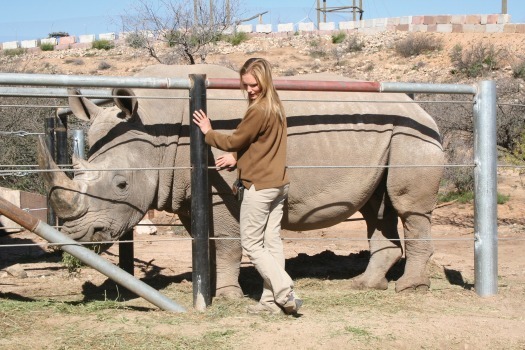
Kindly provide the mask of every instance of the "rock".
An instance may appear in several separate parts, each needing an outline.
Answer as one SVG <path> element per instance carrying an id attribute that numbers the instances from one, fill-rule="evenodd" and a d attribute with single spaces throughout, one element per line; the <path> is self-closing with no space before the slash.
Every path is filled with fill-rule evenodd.
<path id="1" fill-rule="evenodd" d="M 140 234 L 138 235 L 144 234 L 153 235 L 157 233 L 157 229 L 152 222 L 148 219 L 142 219 L 137 225 L 134 229 L 135 233 Z"/>
<path id="2" fill-rule="evenodd" d="M 27 278 L 28 276 L 26 272 L 20 264 L 16 264 L 6 268 L 5 271 L 12 276 L 18 278 Z"/>

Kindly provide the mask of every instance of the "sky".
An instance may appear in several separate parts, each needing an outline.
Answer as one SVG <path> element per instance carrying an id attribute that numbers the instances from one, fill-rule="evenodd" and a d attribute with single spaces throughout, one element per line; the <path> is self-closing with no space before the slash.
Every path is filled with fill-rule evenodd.
<path id="1" fill-rule="evenodd" d="M 45 38 L 52 32 L 66 32 L 72 35 L 111 33 L 118 33 L 122 31 L 120 18 L 131 12 L 138 0 L 2 0 L 0 10 L 0 42 L 40 39 Z M 424 15 L 467 14 L 492 14 L 501 13 L 503 0 L 362 0 L 364 12 L 363 19 Z M 248 18 L 262 12 L 269 11 L 263 17 L 263 24 L 273 24 L 276 32 L 276 25 L 280 23 L 317 22 L 317 0 L 237 0 L 240 5 L 241 18 Z M 507 9 L 513 23 L 525 23 L 525 0 L 507 0 Z M 326 22 L 338 22 L 352 20 L 352 14 L 343 12 L 327 13 Z M 333 7 L 352 6 L 352 0 L 325 0 L 327 8 Z M 257 24 L 259 19 L 255 19 L 245 24 Z M 322 7 L 323 0 L 319 0 Z"/>

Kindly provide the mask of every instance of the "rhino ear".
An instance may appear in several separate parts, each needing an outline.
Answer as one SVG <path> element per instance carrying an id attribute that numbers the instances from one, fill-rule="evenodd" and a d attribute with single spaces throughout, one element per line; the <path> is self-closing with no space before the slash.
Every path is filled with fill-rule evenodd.
<path id="1" fill-rule="evenodd" d="M 93 121 L 96 116 L 101 112 L 102 108 L 98 106 L 85 97 L 81 96 L 80 91 L 74 88 L 68 88 L 67 90 L 69 95 L 68 100 L 69 105 L 74 115 L 78 118 L 82 120 L 89 121 Z"/>
<path id="2" fill-rule="evenodd" d="M 128 120 L 132 118 L 135 114 L 138 108 L 138 101 L 133 91 L 129 89 L 121 88 L 115 88 L 112 92 L 116 106 L 123 112 L 118 116 L 123 119 Z"/>

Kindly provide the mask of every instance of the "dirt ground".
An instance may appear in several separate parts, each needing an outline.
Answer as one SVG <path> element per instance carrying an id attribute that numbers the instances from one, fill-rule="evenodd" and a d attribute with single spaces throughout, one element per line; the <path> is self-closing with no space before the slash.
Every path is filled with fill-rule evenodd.
<path id="1" fill-rule="evenodd" d="M 262 283 L 246 257 L 241 266 L 241 284 L 247 297 L 236 301 L 215 299 L 207 312 L 202 313 L 192 310 L 191 242 L 180 226 L 160 226 L 177 223 L 177 219 L 163 212 L 150 219 L 158 225 L 156 235 L 135 234 L 135 275 L 189 310 L 185 314 L 174 314 L 160 310 L 148 302 L 127 293 L 92 268 L 85 267 L 71 273 L 61 261 L 61 256 L 32 233 L 26 232 L 0 237 L 0 349 L 164 349 L 325 349 L 525 349 L 525 218 L 525 178 L 515 171 L 500 169 L 498 191 L 511 199 L 498 207 L 498 294 L 481 298 L 474 289 L 474 244 L 472 204 L 451 203 L 437 208 L 434 213 L 433 235 L 435 252 L 429 265 L 432 285 L 427 293 L 394 293 L 394 283 L 402 271 L 403 260 L 391 271 L 389 288 L 385 291 L 351 291 L 348 280 L 363 271 L 368 258 L 364 224 L 357 215 L 352 220 L 327 229 L 309 232 L 283 232 L 288 270 L 295 281 L 298 292 L 305 302 L 298 317 L 248 315 L 245 311 L 247 305 L 255 302 Z M 21 67 L 33 67 L 40 73 L 126 75 L 154 62 L 142 55 L 84 56 L 73 50 L 69 53 L 44 53 L 40 56 L 29 56 Z M 427 63 L 418 70 L 412 69 L 419 58 L 410 58 L 403 62 L 388 53 L 378 52 L 361 59 L 347 61 L 346 68 L 357 79 L 394 81 L 403 76 L 403 81 L 436 81 L 451 64 L 436 54 L 427 57 Z M 272 47 L 259 46 L 259 50 L 243 48 L 238 53 L 210 55 L 210 63 L 226 62 L 238 67 L 247 56 L 260 55 L 276 62 L 280 73 L 290 70 L 309 72 L 322 68 L 324 64 L 334 67 L 333 61 L 316 63 L 292 46 Z M 523 53 L 525 35 L 483 35 L 475 36 L 481 40 L 490 40 Z M 113 262 L 118 262 L 118 247 L 114 246 L 101 255 Z M 457 36 L 446 42 L 447 49 L 456 39 L 466 44 L 474 39 L 469 36 Z M 103 72 L 97 68 L 103 60 L 113 67 Z M 373 70 L 364 67 L 368 61 L 376 65 Z M 512 75 L 507 68 L 498 73 Z M 113 305 L 115 299 L 126 300 Z"/>
<path id="2" fill-rule="evenodd" d="M 191 242 L 180 226 L 161 226 L 165 224 L 177 224 L 176 218 L 166 213 L 157 213 L 151 220 L 158 225 L 156 235 L 135 234 L 135 274 L 190 311 L 173 317 L 141 298 L 128 296 L 121 309 L 83 314 L 82 307 L 85 303 L 115 299 L 118 289 L 104 276 L 89 267 L 83 267 L 79 272 L 70 273 L 60 261 L 60 257 L 46 246 L 2 247 L 0 262 L 0 335 L 0 347 L 7 349 L 37 348 L 56 349 L 106 348 L 93 339 L 108 337 L 109 329 L 122 334 L 123 339 L 148 331 L 149 336 L 162 337 L 176 349 L 219 348 L 241 349 L 249 346 L 259 349 L 314 349 L 323 348 L 344 349 L 351 347 L 358 349 L 392 348 L 419 349 L 525 349 L 525 274 L 524 205 L 525 193 L 522 176 L 506 169 L 500 173 L 498 191 L 511 196 L 508 202 L 498 206 L 498 292 L 495 296 L 479 297 L 474 287 L 473 208 L 471 204 L 452 203 L 435 209 L 433 232 L 435 252 L 429 265 L 432 282 L 431 290 L 423 293 L 394 293 L 394 280 L 400 276 L 402 261 L 389 275 L 391 280 L 388 291 L 353 291 L 348 289 L 348 280 L 363 271 L 368 257 L 363 222 L 355 215 L 352 220 L 328 229 L 309 232 L 283 232 L 288 270 L 296 282 L 297 289 L 306 302 L 298 317 L 247 315 L 245 306 L 255 302 L 261 282 L 248 260 L 244 258 L 241 269 L 241 283 L 246 294 L 245 300 L 231 301 L 215 299 L 209 310 L 202 314 L 192 309 L 191 288 Z M 65 312 L 31 310 L 30 323 L 24 324 L 25 315 L 21 305 L 43 300 L 47 303 L 70 303 L 72 310 Z M 0 238 L 1 246 L 43 242 L 29 231 Z M 89 332 L 76 340 L 62 341 L 61 329 L 71 331 L 73 323 L 75 331 Z M 114 262 L 118 262 L 118 249 L 114 246 L 102 256 Z M 140 345 L 140 341 L 130 341 L 125 347 L 131 349 L 154 348 Z M 166 330 L 165 318 L 177 320 L 171 331 Z M 19 301 L 17 308 L 5 310 L 1 305 Z M 219 337 L 208 342 L 195 342 L 211 334 Z M 26 273 L 27 277 L 16 276 L 17 272 Z M 125 348 L 120 342 L 112 348 Z"/>

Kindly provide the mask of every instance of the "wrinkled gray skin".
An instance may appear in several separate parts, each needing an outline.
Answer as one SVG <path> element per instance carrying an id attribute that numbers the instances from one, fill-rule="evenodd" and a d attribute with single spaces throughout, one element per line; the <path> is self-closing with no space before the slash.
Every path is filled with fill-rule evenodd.
<path id="1" fill-rule="evenodd" d="M 79 241 L 116 240 L 140 221 L 149 208 L 177 213 L 186 229 L 190 229 L 190 170 L 153 170 L 135 171 L 117 170 L 124 168 L 188 167 L 190 163 L 188 115 L 189 102 L 186 98 L 172 100 L 143 98 L 147 96 L 188 96 L 188 91 L 162 90 L 119 90 L 114 93 L 136 97 L 129 99 L 115 99 L 116 107 L 99 108 L 85 98 L 70 97 L 69 102 L 75 116 L 91 122 L 88 139 L 91 148 L 88 161 L 74 160 L 76 169 L 111 169 L 107 171 L 78 172 L 71 181 L 62 173 L 47 173 L 45 177 L 50 189 L 54 209 L 65 221 L 64 232 Z M 353 288 L 387 289 L 386 273 L 403 256 L 397 228 L 398 217 L 403 225 L 405 239 L 416 239 L 405 241 L 406 266 L 403 276 L 396 281 L 396 291 L 428 288 L 431 283 L 424 269 L 433 251 L 430 240 L 431 214 L 435 205 L 442 167 L 367 167 L 361 168 L 290 168 L 291 185 L 283 223 L 285 229 L 303 231 L 333 226 L 360 210 L 366 221 L 371 257 L 365 272 L 352 280 Z M 403 94 L 293 92 L 280 91 L 282 100 L 295 99 L 301 101 L 285 102 L 288 124 L 288 166 L 379 165 L 443 164 L 443 154 L 437 127 L 433 119 L 416 104 L 355 102 L 360 100 L 409 101 Z M 211 170 L 209 174 L 213 204 L 211 237 L 239 237 L 238 217 L 240 207 L 229 190 L 236 174 L 232 172 Z M 238 240 L 216 240 L 216 296 L 241 297 L 242 293 L 238 281 L 242 250 Z M 240 90 L 208 90 L 207 110 L 215 129 L 227 132 L 233 129 L 243 116 L 247 103 Z M 151 66 L 138 76 L 173 77 L 187 78 L 190 73 L 205 74 L 209 77 L 238 78 L 237 73 L 226 68 L 213 65 Z M 46 169 L 56 166 L 41 146 L 40 165 Z M 315 75 L 301 78 L 311 80 L 346 80 L 332 75 Z M 354 102 L 314 102 L 315 99 L 346 100 Z M 221 152 L 213 148 L 209 165 Z M 219 97 L 234 97 L 236 101 L 212 100 Z"/>

